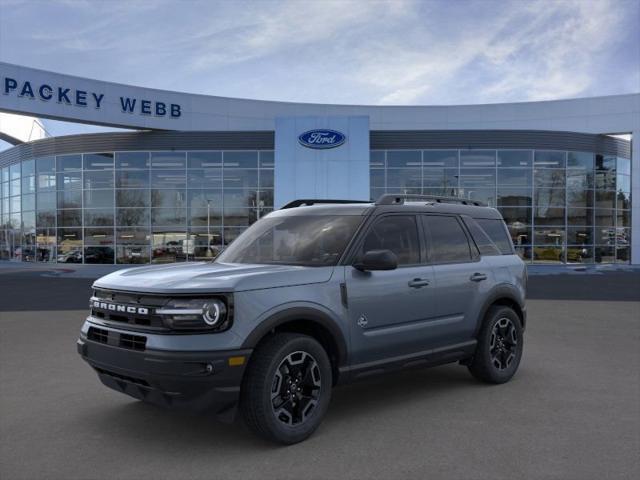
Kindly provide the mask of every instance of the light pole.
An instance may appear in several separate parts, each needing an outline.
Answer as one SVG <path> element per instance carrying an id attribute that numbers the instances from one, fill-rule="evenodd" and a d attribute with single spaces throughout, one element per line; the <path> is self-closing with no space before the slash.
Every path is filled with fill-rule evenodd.
<path id="1" fill-rule="evenodd" d="M 208 199 L 207 202 L 207 248 L 206 253 L 207 251 L 207 256 L 211 256 L 211 250 L 210 243 L 211 245 L 210 232 L 210 199 Z"/>

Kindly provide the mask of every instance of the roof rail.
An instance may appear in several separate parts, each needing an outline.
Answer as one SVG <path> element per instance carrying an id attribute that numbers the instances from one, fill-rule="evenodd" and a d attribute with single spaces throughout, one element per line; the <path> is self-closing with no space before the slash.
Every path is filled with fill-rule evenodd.
<path id="1" fill-rule="evenodd" d="M 455 203 L 465 205 L 486 207 L 487 205 L 482 202 L 458 197 L 445 196 L 429 195 L 407 194 L 384 194 L 374 203 L 377 205 L 392 205 L 403 204 L 408 201 L 415 200 L 421 201 L 423 200 L 432 203 Z"/>
<path id="2" fill-rule="evenodd" d="M 352 204 L 356 203 L 361 204 L 368 203 L 372 203 L 371 201 L 355 200 L 331 199 L 298 199 L 290 202 L 284 205 L 281 209 L 285 209 L 296 208 L 302 206 L 310 206 L 316 204 Z"/>

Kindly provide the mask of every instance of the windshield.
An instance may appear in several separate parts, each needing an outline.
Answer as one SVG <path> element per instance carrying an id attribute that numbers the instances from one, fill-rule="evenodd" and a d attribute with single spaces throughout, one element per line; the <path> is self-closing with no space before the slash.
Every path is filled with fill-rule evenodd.
<path id="1" fill-rule="evenodd" d="M 363 217 L 342 215 L 319 215 L 299 216 L 283 216 L 267 217 L 255 223 L 238 237 L 215 261 L 223 263 L 279 264 L 313 266 L 331 266 L 336 265 L 345 248 L 355 232 Z"/>

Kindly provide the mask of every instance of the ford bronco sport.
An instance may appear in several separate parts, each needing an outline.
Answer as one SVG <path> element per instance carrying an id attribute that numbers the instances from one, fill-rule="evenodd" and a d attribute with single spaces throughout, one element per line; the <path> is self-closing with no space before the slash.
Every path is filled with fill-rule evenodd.
<path id="1" fill-rule="evenodd" d="M 511 380 L 521 360 L 525 322 L 526 267 L 515 252 L 505 224 L 497 210 L 470 201 L 440 197 L 384 195 L 375 203 L 334 200 L 297 200 L 255 222 L 214 261 L 130 268 L 112 273 L 94 282 L 89 314 L 77 343 L 79 354 L 91 365 L 105 385 L 146 402 L 177 407 L 206 408 L 231 421 L 238 405 L 248 426 L 263 437 L 286 445 L 304 440 L 318 427 L 329 405 L 332 386 L 376 373 L 413 366 L 460 362 L 480 381 L 498 384 Z"/>

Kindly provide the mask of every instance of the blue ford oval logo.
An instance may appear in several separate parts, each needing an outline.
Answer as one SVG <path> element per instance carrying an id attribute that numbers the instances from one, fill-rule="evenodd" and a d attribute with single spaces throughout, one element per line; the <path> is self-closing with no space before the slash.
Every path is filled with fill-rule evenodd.
<path id="1" fill-rule="evenodd" d="M 319 149 L 328 149 L 337 147 L 345 143 L 346 139 L 345 135 L 337 131 L 329 129 L 315 129 L 303 133 L 298 137 L 300 144 L 308 148 Z"/>

